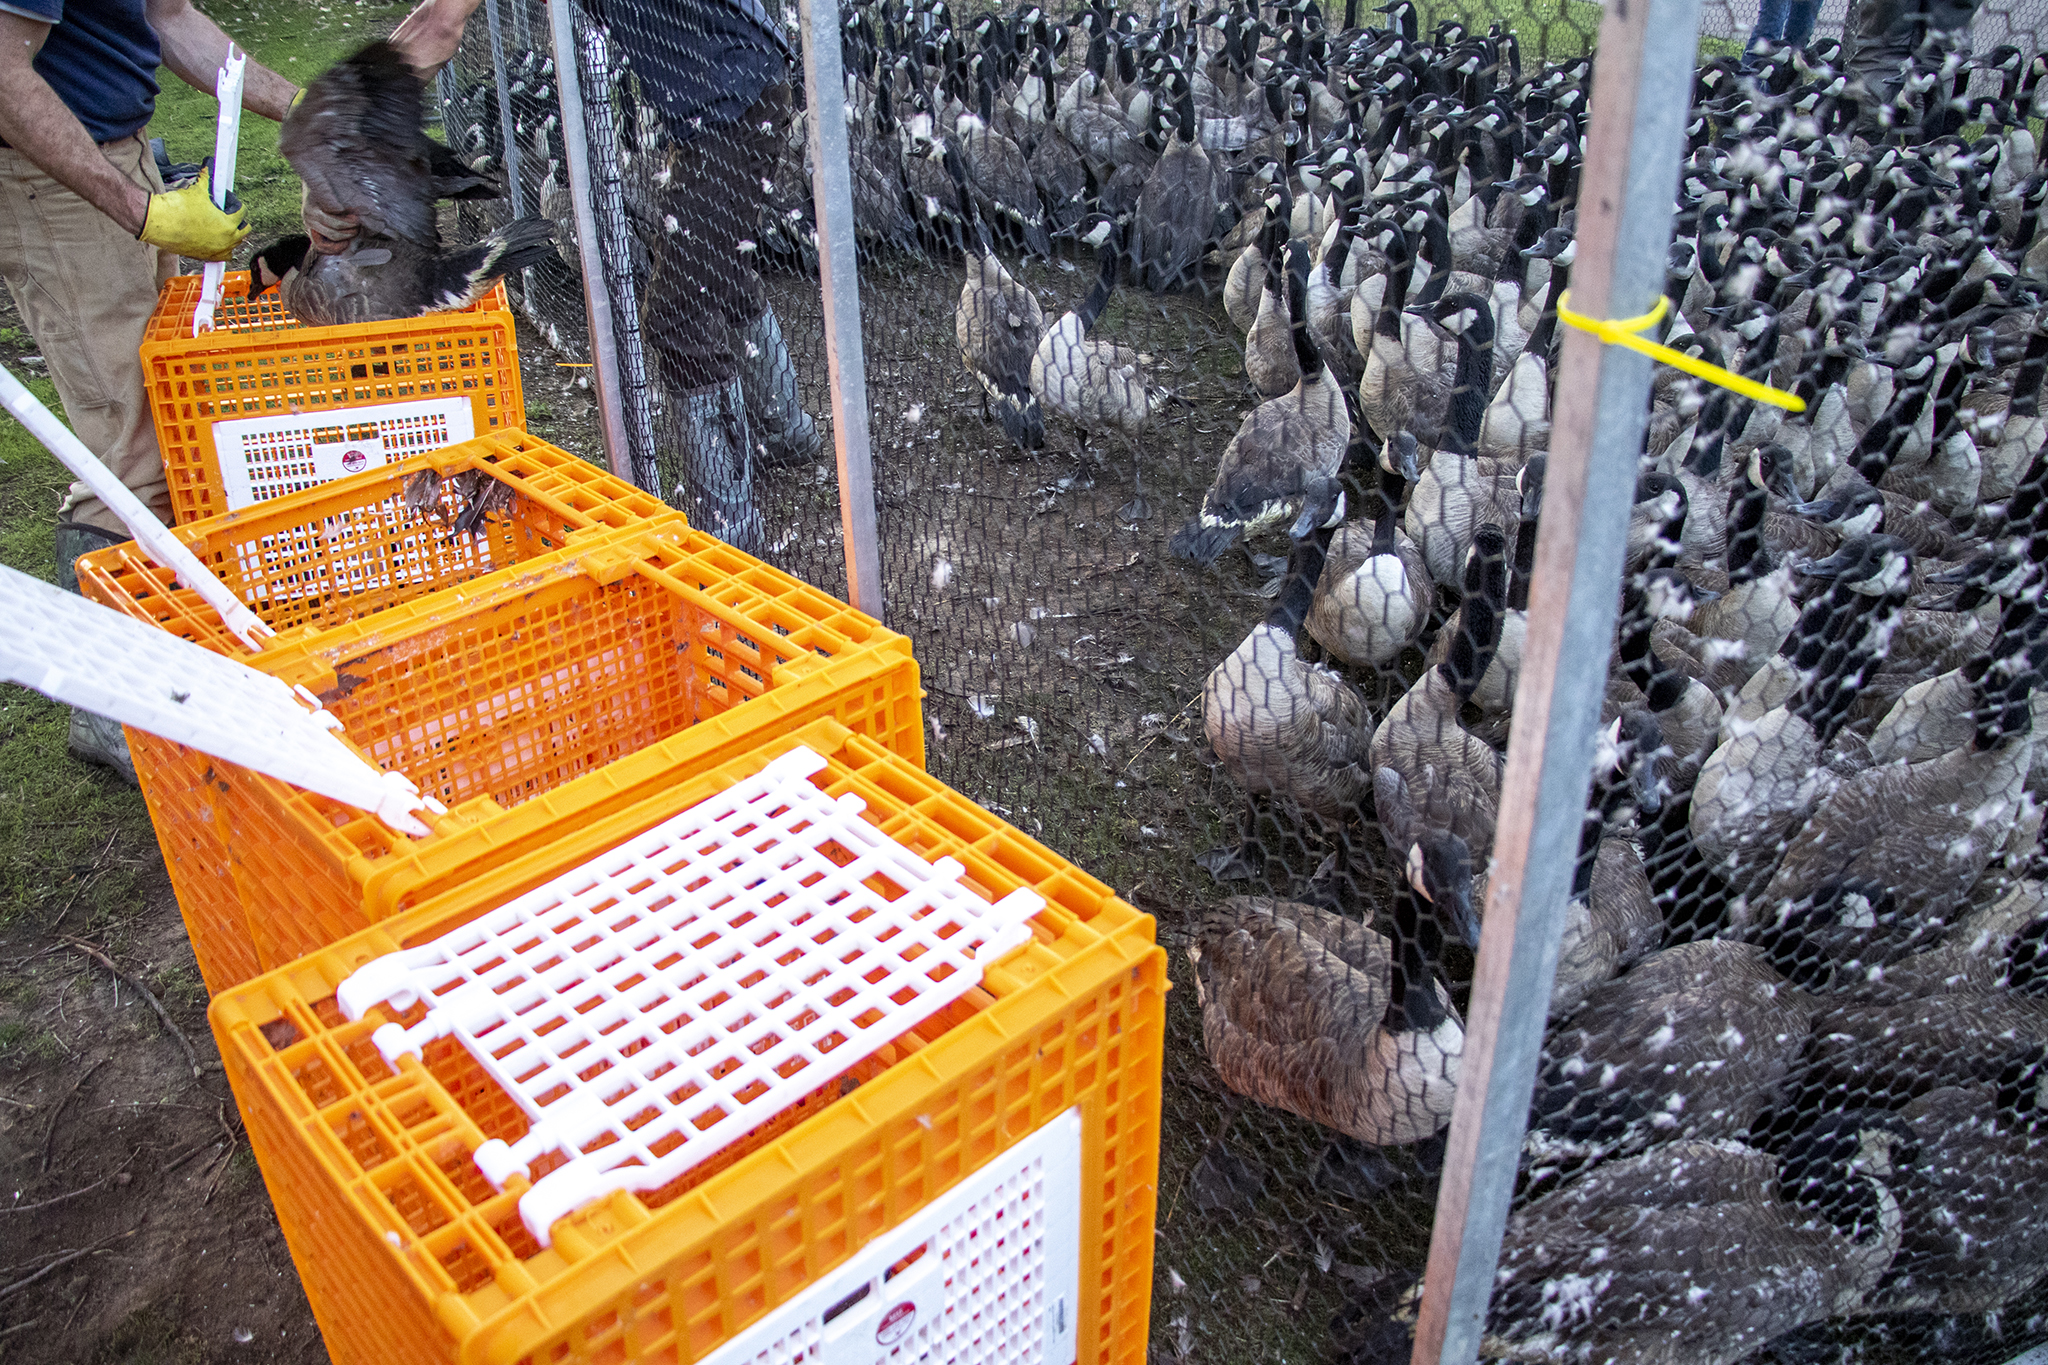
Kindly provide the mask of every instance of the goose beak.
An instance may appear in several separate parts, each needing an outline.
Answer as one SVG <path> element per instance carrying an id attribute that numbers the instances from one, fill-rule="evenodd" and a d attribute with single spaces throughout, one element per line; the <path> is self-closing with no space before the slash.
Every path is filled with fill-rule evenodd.
<path id="1" fill-rule="evenodd" d="M 1823 522 L 1832 520 L 1841 508 L 1840 500 L 1832 499 L 1823 501 L 1787 502 L 1787 510 L 1797 515 L 1814 518 Z"/>
<path id="2" fill-rule="evenodd" d="M 1639 756 L 1630 763 L 1629 776 L 1631 794 L 1639 819 L 1653 818 L 1661 812 L 1662 798 L 1661 785 L 1648 756 Z"/>
<path id="3" fill-rule="evenodd" d="M 1451 927 L 1468 947 L 1476 951 L 1480 944 L 1482 925 L 1473 905 L 1471 888 L 1468 880 L 1457 891 L 1449 908 L 1452 921 Z"/>
<path id="4" fill-rule="evenodd" d="M 1837 576 L 1852 563 L 1849 556 L 1839 550 L 1834 554 L 1820 560 L 1811 560 L 1795 565 L 1795 571 L 1805 577 L 1824 578 L 1832 578 Z"/>
<path id="5" fill-rule="evenodd" d="M 1421 475 L 1419 467 L 1417 445 L 1412 435 L 1401 433 L 1393 442 L 1395 461 L 1398 472 L 1411 484 L 1419 482 Z"/>

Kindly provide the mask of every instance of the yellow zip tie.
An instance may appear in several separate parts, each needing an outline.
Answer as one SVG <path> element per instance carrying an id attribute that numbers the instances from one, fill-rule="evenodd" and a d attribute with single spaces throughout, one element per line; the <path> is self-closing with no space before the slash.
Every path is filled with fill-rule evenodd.
<path id="1" fill-rule="evenodd" d="M 1700 359 L 1634 335 L 1655 325 L 1671 309 L 1668 298 L 1661 297 L 1650 311 L 1634 318 L 1607 320 L 1592 318 L 1569 309 L 1569 289 L 1561 294 L 1556 309 L 1558 318 L 1568 325 L 1590 333 L 1605 344 L 1621 346 L 1750 399 L 1797 413 L 1805 411 L 1806 402 L 1797 395 L 1750 379 Z"/>

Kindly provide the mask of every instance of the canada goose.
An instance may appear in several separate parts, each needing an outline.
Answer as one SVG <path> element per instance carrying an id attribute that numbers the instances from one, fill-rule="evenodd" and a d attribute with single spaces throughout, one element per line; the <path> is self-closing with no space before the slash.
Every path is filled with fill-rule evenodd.
<path id="1" fill-rule="evenodd" d="M 2048 884 L 2030 878 L 2015 880 L 1999 899 L 1961 915 L 1933 946 L 1883 967 L 1881 979 L 1885 990 L 1906 998 L 1958 992 L 1987 994 L 2005 992 L 2037 998 L 2048 996 Z"/>
<path id="2" fill-rule="evenodd" d="M 1347 168 L 1332 178 L 1338 203 L 1333 231 L 1309 279 L 1308 312 L 1311 329 L 1323 357 L 1347 388 L 1355 386 L 1363 376 L 1363 358 L 1356 345 L 1351 323 L 1351 302 L 1356 283 L 1345 281 L 1356 227 L 1359 194 L 1354 186 L 1355 174 Z"/>
<path id="3" fill-rule="evenodd" d="M 1079 225 L 1088 207 L 1088 170 L 1081 155 L 1057 127 L 1041 127 L 1027 157 L 1032 179 L 1045 210 L 1047 227 L 1052 234 L 1068 235 Z M 1034 77 L 1049 86 L 1053 80 L 1050 48 L 1039 46 L 1035 58 L 1040 74 Z"/>
<path id="4" fill-rule="evenodd" d="M 1221 200 L 1216 169 L 1197 137 L 1192 89 L 1185 75 L 1176 70 L 1168 76 L 1177 124 L 1171 140 L 1144 183 L 1137 202 L 1133 246 L 1137 280 L 1155 293 L 1193 284 L 1214 233 L 1216 212 Z"/>
<path id="5" fill-rule="evenodd" d="M 337 254 L 313 253 L 307 235 L 289 236 L 259 251 L 252 260 L 249 297 L 256 298 L 275 286 L 285 307 L 302 323 L 315 326 L 392 320 L 469 306 L 485 296 L 500 277 L 554 258 L 553 224 L 538 216 L 516 220 L 468 247 L 442 254 L 405 239 L 359 235 Z"/>
<path id="6" fill-rule="evenodd" d="M 1123 252 L 1122 236 L 1113 222 L 1105 218 L 1083 239 L 1098 252 L 1099 278 L 1078 308 L 1062 315 L 1040 338 L 1031 365 L 1031 388 L 1044 405 L 1087 431 L 1114 429 L 1129 434 L 1139 433 L 1170 400 L 1168 390 L 1149 381 L 1149 358 L 1132 349 L 1090 335 L 1116 286 Z"/>
<path id="7" fill-rule="evenodd" d="M 1043 313 L 1035 296 L 1015 281 L 997 257 L 987 225 L 965 179 L 965 170 L 955 149 L 948 145 L 943 150 L 944 165 L 958 186 L 968 229 L 966 277 L 955 313 L 955 335 L 964 363 L 984 391 L 984 416 L 991 407 L 1010 441 L 1021 449 L 1036 450 L 1044 445 L 1042 405 L 1031 384 L 1032 367 L 1044 329 Z"/>
<path id="8" fill-rule="evenodd" d="M 1306 626 L 1312 636 L 1334 657 L 1353 666 L 1386 669 L 1422 634 L 1436 591 L 1419 550 L 1399 528 L 1401 494 L 1417 475 L 1415 438 L 1405 432 L 1379 448 L 1378 510 L 1369 522 L 1361 518 L 1338 530 Z M 1362 423 L 1352 431 L 1352 462 L 1371 437 Z"/>
<path id="9" fill-rule="evenodd" d="M 1361 801 L 1371 780 L 1363 765 L 1375 729 L 1363 697 L 1335 671 L 1306 661 L 1301 654 L 1301 631 L 1325 564 L 1329 544 L 1344 503 L 1339 494 L 1333 514 L 1295 537 L 1281 591 L 1266 620 L 1253 628 L 1236 650 L 1211 670 L 1203 689 L 1204 727 L 1214 752 L 1238 785 L 1250 793 L 1285 799 L 1316 815 L 1340 819 Z"/>
<path id="10" fill-rule="evenodd" d="M 1553 251 L 1553 268 L 1543 309 L 1520 352 L 1486 408 L 1476 449 L 1482 457 L 1506 459 L 1525 458 L 1548 449 L 1550 429 L 1550 350 L 1556 327 L 1556 299 L 1568 287 L 1569 269 L 1576 245 L 1568 240 Z"/>
<path id="11" fill-rule="evenodd" d="M 2017 1047 L 1995 1080 L 1968 1085 L 1945 1085 L 1909 1102 L 1898 1114 L 1913 1138 L 1918 1157 L 1905 1163 L 1895 1184 L 1902 1226 L 1900 1244 L 1883 1279 L 1865 1295 L 1864 1313 L 1932 1311 L 1950 1314 L 1991 1314 L 2039 1282 L 2048 1268 L 2048 1070 L 2048 1049 L 2038 1044 Z"/>
<path id="12" fill-rule="evenodd" d="M 1478 860 L 1490 856 L 1497 814 L 1502 759 L 1498 752 L 1459 723 L 1459 710 L 1486 671 L 1497 643 L 1508 587 L 1505 537 L 1497 526 L 1488 525 L 1476 534 L 1463 570 L 1464 598 L 1457 616 L 1453 642 L 1443 663 L 1429 668 L 1395 703 L 1373 737 L 1369 761 L 1377 783 L 1386 780 L 1382 770 L 1390 771 L 1407 794 L 1402 799 L 1424 823 L 1460 834 Z"/>
<path id="13" fill-rule="evenodd" d="M 1397 431 L 1410 429 L 1409 420 L 1418 403 L 1418 389 L 1448 387 L 1430 354 L 1426 369 L 1418 356 L 1410 355 L 1405 324 L 1407 294 L 1414 265 L 1398 227 L 1390 230 L 1390 264 L 1382 296 L 1375 311 L 1364 288 L 1354 293 L 1352 312 L 1355 339 L 1364 318 L 1370 319 L 1362 347 L 1364 362 L 1358 392 L 1361 413 L 1379 439 L 1391 439 Z M 1427 401 L 1432 405 L 1443 401 L 1443 396 L 1431 396 Z"/>
<path id="14" fill-rule="evenodd" d="M 1798 620 L 1799 606 L 1793 596 L 1791 570 L 1773 564 L 1762 529 L 1770 495 L 1752 474 L 1728 495 L 1725 548 L 1728 588 L 1715 600 L 1696 606 L 1689 626 L 1700 637 L 1728 642 L 1734 649 L 1720 651 L 1720 658 L 1733 664 L 1732 685 L 1739 688 L 1755 670 L 1776 653 Z"/>
<path id="15" fill-rule="evenodd" d="M 1721 1141 L 1739 1138 L 1772 1106 L 1806 1050 L 1814 1002 L 1779 971 L 1762 945 L 1708 938 L 1667 948 L 1587 991 L 1578 1009 L 1564 1016 L 1553 1007 L 1553 1026 L 1543 1045 L 1524 1148 L 1534 1177 L 1548 1167 L 1569 1170 L 1602 1158 L 1676 1140 Z"/>
<path id="16" fill-rule="evenodd" d="M 1242 535 L 1253 534 L 1290 516 L 1308 497 L 1327 496 L 1350 440 L 1351 420 L 1345 394 L 1316 351 L 1305 319 L 1307 251 L 1301 243 L 1288 243 L 1286 250 L 1289 311 L 1293 341 L 1302 377 L 1288 394 L 1263 402 L 1245 417 L 1224 451 L 1215 479 L 1205 494 L 1199 514 L 1173 536 L 1168 549 L 1176 556 L 1209 565 Z"/>
<path id="17" fill-rule="evenodd" d="M 1295 314 L 1288 295 L 1285 222 L 1274 213 L 1261 239 L 1264 273 L 1255 316 L 1245 338 L 1245 371 L 1255 390 L 1264 398 L 1276 398 L 1292 389 L 1304 373 L 1292 340 L 1292 318 Z M 1306 317 L 1306 295 L 1302 316 Z"/>
<path id="18" fill-rule="evenodd" d="M 423 125 L 424 85 L 397 48 L 381 40 L 370 44 L 313 79 L 280 125 L 278 149 L 302 180 L 312 201 L 336 213 L 354 213 L 373 248 L 398 250 L 397 241 L 424 249 L 428 260 L 439 254 L 441 245 L 435 207 L 438 198 L 497 198 L 504 193 L 503 179 L 494 172 L 475 172 L 444 145 L 427 137 Z"/>
<path id="19" fill-rule="evenodd" d="M 1457 360 L 1451 381 L 1442 387 L 1441 435 L 1411 495 L 1403 523 L 1439 582 L 1454 577 L 1475 528 L 1486 521 L 1508 526 L 1519 514 L 1521 495 L 1516 483 L 1522 461 L 1486 459 L 1477 455 L 1476 446 L 1490 390 L 1492 317 L 1484 301 L 1469 293 L 1447 296 L 1434 310 L 1441 323 L 1457 337 Z M 1424 397 L 1419 393 L 1410 420 L 1426 421 Z M 1414 432 L 1423 446 L 1432 444 L 1430 435 L 1418 424 Z"/>
<path id="20" fill-rule="evenodd" d="M 1284 275 L 1276 269 L 1287 232 L 1280 207 L 1285 203 L 1285 186 L 1280 184 L 1265 196 L 1260 214 L 1260 227 L 1253 241 L 1235 257 L 1226 278 L 1222 297 L 1226 313 L 1239 332 L 1248 336 L 1273 299 L 1272 307 L 1284 310 Z"/>
<path id="21" fill-rule="evenodd" d="M 1204 917 L 1189 955 L 1194 964 L 1205 1051 L 1230 1089 L 1378 1146 L 1406 1145 L 1432 1137 L 1450 1121 L 1464 1030 L 1436 973 L 1436 958 L 1448 936 L 1476 943 L 1477 927 L 1471 912 L 1470 858 L 1455 837 L 1435 832 L 1412 844 L 1405 858 L 1405 884 L 1394 900 L 1394 942 L 1358 922 L 1314 906 L 1257 898 L 1234 898 Z"/>
<path id="22" fill-rule="evenodd" d="M 1793 695 L 1752 720 L 1731 712 L 1724 725 L 1723 738 L 1704 763 L 1691 795 L 1691 831 L 1695 842 L 1718 875 L 1737 893 L 1760 893 L 1778 864 L 1785 843 L 1835 787 L 1835 776 L 1821 761 L 1823 752 L 1845 719 L 1864 669 L 1886 647 L 1901 607 L 1911 559 L 1902 544 L 1887 537 L 1864 537 L 1836 583 L 1839 590 L 1821 598 L 1828 615 L 1810 627 L 1805 614 L 1795 632 L 1801 652 L 1792 661 Z"/>
<path id="23" fill-rule="evenodd" d="M 997 126 L 995 104 L 995 72 L 985 53 L 977 53 L 971 60 L 979 101 L 979 113 L 962 113 L 956 122 L 957 151 L 965 171 L 965 187 L 985 223 L 1002 226 L 1026 251 L 1048 258 L 1051 254 L 1050 230 L 1026 155 L 1017 142 Z"/>
<path id="24" fill-rule="evenodd" d="M 2024 358 L 2014 382 L 1997 441 L 1984 452 L 1978 497 L 1981 503 L 1997 502 L 2009 496 L 2048 438 L 2048 424 L 2038 412 L 2043 379 L 2048 377 L 2048 327 L 2037 326 L 2029 338 Z"/>
<path id="25" fill-rule="evenodd" d="M 1552 1017 L 1567 1018 L 1591 990 L 1658 946 L 1663 930 L 1639 854 L 1621 826 L 1624 810 L 1654 817 L 1660 800 L 1653 764 L 1663 738 L 1647 714 L 1625 713 L 1602 733 L 1591 800 L 1583 822 L 1551 998 Z"/>
<path id="26" fill-rule="evenodd" d="M 1986 653 L 1961 667 L 1914 685 L 1905 691 L 1879 721 L 1867 743 L 1872 763 L 1919 763 L 1963 749 L 1974 741 L 1976 709 L 1984 702 L 1986 690 L 2025 684 L 2031 671 L 2034 707 L 2048 702 L 2039 684 L 2039 666 L 2033 661 L 2048 625 L 2031 599 L 2017 596 L 2004 610 L 2000 626 Z M 2003 697 L 1994 695 L 1992 704 L 2002 704 Z"/>
<path id="27" fill-rule="evenodd" d="M 1639 692 L 1644 707 L 1657 718 L 1661 734 L 1676 764 L 1674 776 L 1690 788 L 1702 762 L 1717 744 L 1725 710 L 1712 687 L 1667 664 L 1656 647 L 1659 632 L 1674 625 L 1681 626 L 1696 612 L 1694 592 L 1683 576 L 1668 568 L 1632 575 L 1625 584 L 1615 655 L 1621 675 Z"/>
<path id="28" fill-rule="evenodd" d="M 1963 902 L 1993 855 L 2001 849 L 2018 811 L 2021 787 L 2032 760 L 2032 708 L 2029 698 L 2036 676 L 2031 668 L 2015 680 L 1989 671 L 1978 685 L 1973 738 L 1968 746 L 1919 763 L 1888 763 L 1853 774 L 1827 793 L 1788 844 L 1753 916 L 1763 923 L 1782 922 L 1831 888 L 1857 884 L 1883 887 L 1892 903 L 1890 915 L 1807 924 L 1803 936 L 1811 947 L 1834 960 L 1880 965 L 1902 955 L 1924 926 L 1942 924 Z"/>
<path id="29" fill-rule="evenodd" d="M 1479 1353 L 1488 1359 L 1601 1361 L 1616 1365 L 1729 1365 L 1803 1324 L 1852 1311 L 1883 1275 L 1900 1243 L 1899 1203 L 1891 1188 L 1897 1161 L 1911 1149 L 1904 1126 L 1890 1114 L 1827 1115 L 1804 1129 L 1779 1156 L 1737 1143 L 1685 1140 L 1600 1166 L 1510 1216 Z"/>

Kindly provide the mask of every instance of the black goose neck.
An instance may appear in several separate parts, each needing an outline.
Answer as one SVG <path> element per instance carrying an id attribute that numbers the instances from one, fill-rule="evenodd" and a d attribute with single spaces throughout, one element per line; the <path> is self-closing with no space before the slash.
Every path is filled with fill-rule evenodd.
<path id="1" fill-rule="evenodd" d="M 1431 961 L 1441 951 L 1442 935 L 1432 908 L 1411 885 L 1405 885 L 1395 904 L 1395 926 L 1398 942 L 1390 964 L 1390 992 L 1384 1025 L 1391 1031 L 1433 1032 L 1449 1017 L 1437 993 Z"/>
<path id="2" fill-rule="evenodd" d="M 1334 531 L 1333 527 L 1321 526 L 1294 542 L 1290 548 L 1287 571 L 1279 594 L 1266 619 L 1266 623 L 1297 639 L 1311 606 L 1323 570 Z"/>
<path id="3" fill-rule="evenodd" d="M 1299 258 L 1290 261 L 1287 272 L 1287 305 L 1292 343 L 1304 385 L 1314 382 L 1321 376 L 1323 362 L 1308 325 L 1307 290 L 1308 267 L 1304 252 Z"/>

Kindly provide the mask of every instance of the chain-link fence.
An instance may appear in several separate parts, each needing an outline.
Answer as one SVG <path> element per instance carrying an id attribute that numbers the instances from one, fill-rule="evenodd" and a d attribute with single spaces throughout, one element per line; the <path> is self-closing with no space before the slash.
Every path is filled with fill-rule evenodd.
<path id="1" fill-rule="evenodd" d="M 1173 960 L 1152 1342 L 1159 1361 L 1405 1360 L 1450 1118 L 1536 565 L 1563 291 L 1570 280 L 1598 5 L 1507 0 L 1446 6 L 978 7 L 894 0 L 841 12 L 863 339 L 886 616 L 918 645 L 933 772 L 1104 877 L 1156 918 Z M 2001 1360 L 2048 1335 L 2048 1135 L 2036 1132 L 2048 1028 L 2035 966 L 2044 934 L 2034 736 L 2043 495 L 2039 99 L 2035 0 L 1986 0 L 1966 67 L 1936 43 L 1874 91 L 1836 84 L 1841 3 L 1824 4 L 1808 51 L 1737 63 L 1756 5 L 1708 0 L 1660 337 L 1686 353 L 1804 398 L 1797 416 L 1660 369 L 1636 494 L 1612 665 L 1531 1122 L 1483 1353 L 1522 1361 Z M 582 269 L 597 262 L 612 316 L 620 422 L 637 474 L 719 532 L 835 592 L 846 588 L 795 13 L 615 0 L 574 12 L 589 180 L 574 184 L 544 6 L 499 0 L 444 82 L 446 136 L 464 155 L 520 160 L 512 210 L 554 220 L 565 264 L 527 271 L 516 292 L 552 347 L 590 360 Z"/>

